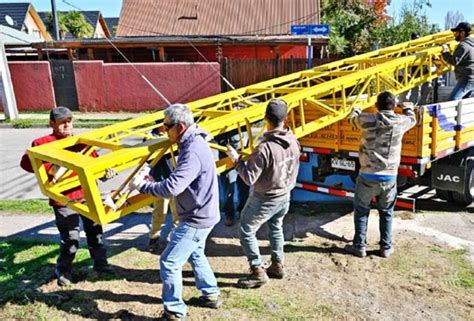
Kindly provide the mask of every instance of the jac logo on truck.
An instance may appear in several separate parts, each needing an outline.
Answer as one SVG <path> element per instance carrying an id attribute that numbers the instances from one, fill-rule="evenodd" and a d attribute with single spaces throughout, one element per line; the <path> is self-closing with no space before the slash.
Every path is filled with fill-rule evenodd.
<path id="1" fill-rule="evenodd" d="M 460 177 L 458 176 L 452 176 L 448 174 L 440 174 L 437 178 L 437 180 L 441 181 L 450 182 L 456 182 L 456 183 L 460 182 Z"/>

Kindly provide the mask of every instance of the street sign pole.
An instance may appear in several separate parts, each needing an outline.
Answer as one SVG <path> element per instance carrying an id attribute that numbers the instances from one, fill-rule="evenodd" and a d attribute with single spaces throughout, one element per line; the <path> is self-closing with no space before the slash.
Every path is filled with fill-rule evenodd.
<path id="1" fill-rule="evenodd" d="M 312 61 L 311 63 L 312 54 L 311 37 L 308 37 L 307 55 L 307 69 L 311 69 L 312 67 Z"/>
<path id="2" fill-rule="evenodd" d="M 308 36 L 307 55 L 307 69 L 312 69 L 312 51 L 311 36 L 328 36 L 330 32 L 330 26 L 327 24 L 312 24 L 308 25 L 292 25 L 290 29 L 290 34 L 300 36 L 304 35 Z"/>
<path id="3" fill-rule="evenodd" d="M 5 51 L 4 43 L 0 39 L 0 94 L 2 102 L 5 115 L 5 119 L 9 120 L 14 119 L 18 119 L 19 117 L 12 83 Z"/>

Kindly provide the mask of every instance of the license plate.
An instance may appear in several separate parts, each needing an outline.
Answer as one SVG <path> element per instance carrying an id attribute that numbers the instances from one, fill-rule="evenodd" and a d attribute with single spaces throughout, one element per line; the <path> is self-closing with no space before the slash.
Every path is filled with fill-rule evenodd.
<path id="1" fill-rule="evenodd" d="M 334 168 L 346 170 L 355 171 L 356 167 L 356 165 L 355 161 L 353 161 L 345 159 L 331 158 L 331 167 Z"/>

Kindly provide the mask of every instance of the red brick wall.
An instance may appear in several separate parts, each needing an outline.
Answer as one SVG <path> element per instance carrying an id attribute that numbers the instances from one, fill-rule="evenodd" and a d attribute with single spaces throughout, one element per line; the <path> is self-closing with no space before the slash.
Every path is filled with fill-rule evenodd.
<path id="1" fill-rule="evenodd" d="M 52 82 L 51 71 L 49 63 L 45 61 L 37 62 L 28 62 L 9 62 L 9 67 L 16 99 L 17 107 L 19 111 L 29 111 L 48 110 L 56 105 L 55 100 Z M 0 107 L 3 112 L 2 102 L 0 98 Z"/>
<path id="2" fill-rule="evenodd" d="M 104 64 L 100 61 L 76 61 L 74 65 L 76 83 L 78 94 L 79 107 L 81 111 L 127 111 L 134 112 L 160 109 L 166 107 L 166 103 L 162 100 L 136 71 L 128 64 Z M 219 64 L 215 63 L 210 64 L 206 63 L 135 63 L 134 66 L 149 79 L 152 84 L 172 103 L 177 102 L 185 103 L 215 94 L 220 93 Z"/>

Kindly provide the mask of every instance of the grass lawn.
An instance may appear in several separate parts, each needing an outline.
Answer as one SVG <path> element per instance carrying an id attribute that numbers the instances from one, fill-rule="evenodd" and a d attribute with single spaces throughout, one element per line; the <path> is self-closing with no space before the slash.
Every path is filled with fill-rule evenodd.
<path id="1" fill-rule="evenodd" d="M 29 200 L 0 200 L 0 211 L 12 214 L 40 214 L 53 213 L 52 208 L 48 204 L 48 200 L 36 199 Z"/>
<path id="2" fill-rule="evenodd" d="M 331 252 L 335 245 L 324 242 L 302 240 L 287 243 L 288 277 L 284 280 L 273 280 L 262 288 L 249 290 L 235 288 L 236 279 L 246 273 L 244 258 L 239 255 L 240 251 L 229 250 L 223 253 L 221 244 L 211 242 L 207 250 L 210 262 L 216 274 L 225 306 L 218 310 L 189 307 L 190 320 L 282 320 L 345 319 L 355 316 L 365 319 L 407 319 L 416 310 L 415 319 L 426 312 L 426 319 L 450 317 L 457 319 L 469 318 L 471 306 L 469 299 L 474 293 L 474 268 L 466 259 L 464 250 L 455 250 L 418 243 L 402 242 L 399 250 L 389 259 L 383 259 L 373 256 L 363 259 Z M 155 255 L 135 247 L 126 248 L 116 247 L 109 248 L 109 257 L 116 270 L 116 276 L 102 277 L 91 271 L 92 262 L 84 245 L 78 251 L 74 264 L 73 285 L 66 287 L 58 287 L 52 275 L 60 244 L 17 240 L 0 241 L 0 319 L 62 320 L 67 319 L 146 319 L 158 317 L 161 310 L 161 284 L 159 280 L 159 266 Z M 201 294 L 195 288 L 194 278 L 189 265 L 185 265 L 183 275 L 184 286 L 183 293 L 185 300 Z M 237 240 L 229 249 L 238 249 Z"/>

